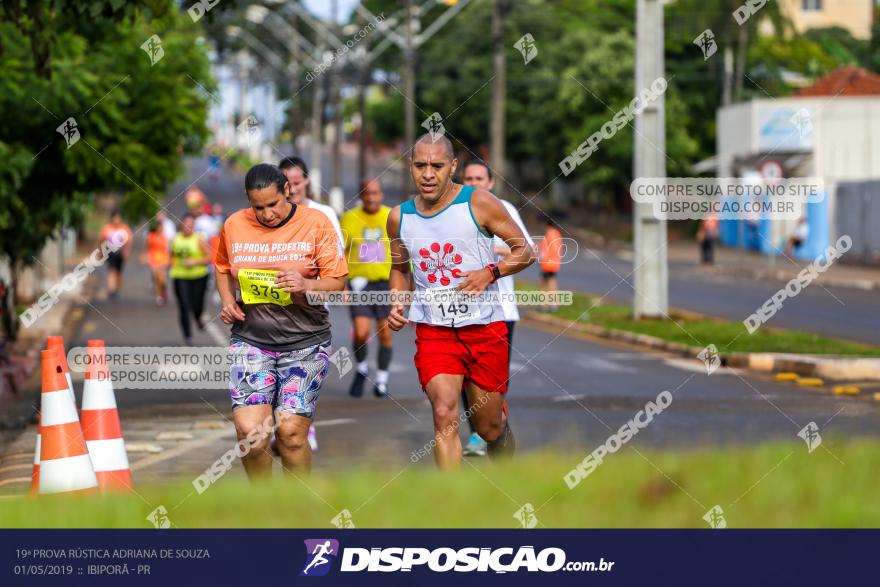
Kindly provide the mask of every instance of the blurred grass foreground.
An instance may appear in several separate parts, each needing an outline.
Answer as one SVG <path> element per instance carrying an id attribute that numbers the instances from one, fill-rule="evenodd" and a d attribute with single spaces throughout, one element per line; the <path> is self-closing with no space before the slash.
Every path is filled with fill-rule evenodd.
<path id="1" fill-rule="evenodd" d="M 174 528 L 332 528 L 331 519 L 347 509 L 356 528 L 520 528 L 516 512 L 529 503 L 540 527 L 708 527 L 702 516 L 717 505 L 722 507 L 727 527 L 880 527 L 880 500 L 876 499 L 880 468 L 880 446 L 875 442 L 824 438 L 825 442 L 809 454 L 804 443 L 774 443 L 754 447 L 682 452 L 636 451 L 626 447 L 604 459 L 604 463 L 570 491 L 563 479 L 587 454 L 532 453 L 501 465 L 483 459 L 467 461 L 457 473 L 439 473 L 427 462 L 397 470 L 360 469 L 337 473 L 315 473 L 309 478 L 280 478 L 252 485 L 239 475 L 222 478 L 199 495 L 190 483 L 161 487 L 137 487 L 137 495 L 79 495 L 6 498 L 0 501 L 0 526 L 19 528 L 153 528 L 147 517 L 161 505 Z"/>

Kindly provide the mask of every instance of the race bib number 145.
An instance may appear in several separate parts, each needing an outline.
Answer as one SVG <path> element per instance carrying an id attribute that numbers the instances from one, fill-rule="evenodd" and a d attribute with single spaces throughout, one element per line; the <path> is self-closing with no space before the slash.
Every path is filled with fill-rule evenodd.
<path id="1" fill-rule="evenodd" d="M 481 316 L 480 308 L 474 296 L 467 296 L 459 293 L 454 286 L 445 288 L 434 288 L 426 290 L 424 302 L 433 324 L 445 324 L 457 323 L 476 318 Z"/>
<path id="2" fill-rule="evenodd" d="M 242 300 L 246 304 L 272 303 L 283 306 L 292 304 L 291 294 L 274 286 L 274 279 L 278 271 L 272 270 L 248 269 L 239 269 L 238 277 Z"/>

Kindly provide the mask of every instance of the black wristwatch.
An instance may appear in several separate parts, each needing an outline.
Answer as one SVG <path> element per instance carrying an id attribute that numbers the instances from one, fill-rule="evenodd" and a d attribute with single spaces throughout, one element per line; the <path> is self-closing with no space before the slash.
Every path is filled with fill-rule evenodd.
<path id="1" fill-rule="evenodd" d="M 500 270 L 496 264 L 491 263 L 486 266 L 492 272 L 492 279 L 491 283 L 495 283 L 499 279 L 502 277 Z"/>

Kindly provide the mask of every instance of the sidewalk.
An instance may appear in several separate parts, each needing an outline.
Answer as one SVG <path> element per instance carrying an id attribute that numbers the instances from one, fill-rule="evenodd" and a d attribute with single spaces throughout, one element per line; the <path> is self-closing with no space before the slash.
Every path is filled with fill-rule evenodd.
<path id="1" fill-rule="evenodd" d="M 720 246 L 715 249 L 715 265 L 703 266 L 706 271 L 718 274 L 746 277 L 754 279 L 773 279 L 785 282 L 793 278 L 810 263 L 807 260 L 787 257 L 783 255 L 773 257 L 739 249 Z M 864 290 L 880 290 L 880 267 L 869 267 L 834 263 L 821 276 L 822 283 L 829 286 L 854 288 Z M 673 241 L 668 244 L 668 258 L 670 262 L 688 263 L 694 266 L 700 266 L 698 244 L 690 241 Z"/>

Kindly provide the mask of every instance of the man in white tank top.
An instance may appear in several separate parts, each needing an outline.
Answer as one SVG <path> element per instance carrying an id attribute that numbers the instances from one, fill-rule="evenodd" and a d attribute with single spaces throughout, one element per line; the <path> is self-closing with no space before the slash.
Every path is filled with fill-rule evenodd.
<path id="1" fill-rule="evenodd" d="M 464 382 L 469 400 L 469 414 L 476 430 L 487 443 L 490 458 L 512 454 L 516 443 L 508 423 L 504 394 L 507 390 L 509 353 L 504 312 L 498 299 L 498 279 L 522 270 L 535 260 L 523 234 L 500 201 L 489 192 L 454 183 L 451 179 L 458 164 L 448 138 L 426 134 L 417 141 L 412 152 L 410 170 L 419 194 L 394 208 L 388 218 L 387 231 L 391 244 L 390 288 L 396 292 L 411 291 L 411 266 L 415 293 L 407 318 L 405 304 L 395 302 L 388 319 L 389 326 L 397 332 L 410 322 L 416 323 L 416 348 L 415 363 L 421 385 L 432 405 L 435 433 L 435 460 L 442 469 L 460 464 L 462 449 L 458 434 L 460 393 Z M 500 261 L 496 262 L 493 244 L 496 235 L 511 249 Z M 487 293 L 476 303 L 460 294 L 475 295 Z"/>

